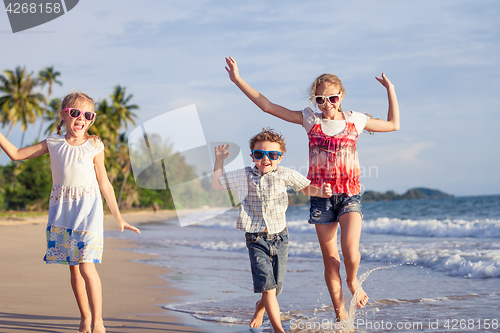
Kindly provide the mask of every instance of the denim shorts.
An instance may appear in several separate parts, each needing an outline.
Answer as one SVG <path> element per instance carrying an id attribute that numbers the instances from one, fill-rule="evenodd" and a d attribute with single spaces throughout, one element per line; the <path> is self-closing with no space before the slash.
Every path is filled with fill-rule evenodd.
<path id="1" fill-rule="evenodd" d="M 362 217 L 361 208 L 361 195 L 355 195 L 350 197 L 345 194 L 331 196 L 330 198 L 312 197 L 310 199 L 310 217 L 308 222 L 311 224 L 329 224 L 338 222 L 340 217 L 344 214 L 352 212 L 358 212 Z"/>
<path id="2" fill-rule="evenodd" d="M 281 293 L 283 286 L 283 281 L 286 269 L 288 250 L 288 240 L 289 236 L 287 227 L 282 232 L 275 234 L 268 234 L 267 232 L 251 233 L 245 233 L 246 243 L 249 253 L 254 289 L 254 293 L 260 293 L 274 289 L 276 289 L 276 296 Z"/>

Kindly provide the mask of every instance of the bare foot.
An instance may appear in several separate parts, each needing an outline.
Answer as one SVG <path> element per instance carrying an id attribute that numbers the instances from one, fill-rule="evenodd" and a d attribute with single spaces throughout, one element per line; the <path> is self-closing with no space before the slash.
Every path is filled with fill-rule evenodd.
<path id="1" fill-rule="evenodd" d="M 362 288 L 359 286 L 357 281 L 353 283 L 347 283 L 348 287 L 350 290 L 353 296 L 356 296 L 357 307 L 360 309 L 366 305 L 368 301 L 369 298 Z"/>
<path id="2" fill-rule="evenodd" d="M 249 325 L 252 328 L 256 328 L 261 326 L 262 325 L 263 317 L 265 312 L 265 308 L 262 301 L 260 300 L 256 302 L 256 309 L 252 319 Z"/>
<path id="3" fill-rule="evenodd" d="M 81 318 L 81 320 L 79 328 L 77 332 L 78 333 L 91 333 L 91 322 L 90 318 L 88 319 Z"/>
<path id="4" fill-rule="evenodd" d="M 346 320 L 349 318 L 348 312 L 345 309 L 344 304 L 343 304 L 338 308 L 340 309 L 335 309 L 336 314 L 336 318 L 338 322 Z"/>
<path id="5" fill-rule="evenodd" d="M 94 324 L 93 331 L 91 332 L 96 333 L 105 333 L 106 331 L 105 326 L 104 328 L 104 324 L 105 323 L 102 322 Z"/>

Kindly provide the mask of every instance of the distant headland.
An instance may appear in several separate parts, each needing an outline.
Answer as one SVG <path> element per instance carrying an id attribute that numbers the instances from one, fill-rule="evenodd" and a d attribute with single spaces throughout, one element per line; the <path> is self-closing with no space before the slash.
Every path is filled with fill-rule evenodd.
<path id="1" fill-rule="evenodd" d="M 382 201 L 401 200 L 424 199 L 434 199 L 451 198 L 455 196 L 443 192 L 438 190 L 426 188 L 412 188 L 407 191 L 403 194 L 398 194 L 393 191 L 388 191 L 384 193 L 381 193 L 373 191 L 367 191 L 362 194 L 362 200 L 366 202 L 367 201 Z M 310 198 L 299 192 L 295 192 L 291 189 L 288 190 L 289 196 L 289 205 L 300 205 L 307 204 Z"/>
<path id="2" fill-rule="evenodd" d="M 371 191 L 365 191 L 362 195 L 362 201 L 380 201 L 401 200 L 424 199 L 434 199 L 451 198 L 455 196 L 443 192 L 438 190 L 426 188 L 412 188 L 407 191 L 403 194 L 398 194 L 393 191 L 389 191 L 382 193 Z"/>

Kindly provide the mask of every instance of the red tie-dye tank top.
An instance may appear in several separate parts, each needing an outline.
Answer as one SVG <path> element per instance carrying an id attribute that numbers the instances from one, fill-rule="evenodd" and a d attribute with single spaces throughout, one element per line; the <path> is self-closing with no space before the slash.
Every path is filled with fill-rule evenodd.
<path id="1" fill-rule="evenodd" d="M 331 184 L 333 192 L 337 194 L 346 193 L 349 197 L 360 193 L 361 189 L 359 180 L 360 176 L 360 169 L 356 145 L 358 137 L 358 132 L 354 123 L 351 119 L 349 113 L 344 113 L 346 121 L 346 125 L 343 131 L 335 135 L 330 136 L 324 133 L 321 127 L 321 121 L 315 123 L 308 133 L 309 143 L 309 169 L 307 178 L 311 180 L 311 184 L 320 187 L 325 182 Z"/>

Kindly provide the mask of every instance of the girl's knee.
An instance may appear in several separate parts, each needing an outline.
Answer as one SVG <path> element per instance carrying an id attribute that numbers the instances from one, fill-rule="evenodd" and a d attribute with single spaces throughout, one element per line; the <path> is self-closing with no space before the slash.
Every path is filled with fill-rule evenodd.
<path id="1" fill-rule="evenodd" d="M 267 291 L 262 292 L 262 298 L 272 296 L 276 296 L 276 290 L 278 289 L 274 288 L 276 289 L 272 289 Z"/>
<path id="2" fill-rule="evenodd" d="M 325 270 L 328 272 L 339 272 L 340 270 L 340 262 L 337 258 L 333 257 L 326 257 L 328 258 L 324 258 L 324 262 Z"/>
<path id="3" fill-rule="evenodd" d="M 81 273 L 79 267 L 79 265 L 71 265 L 70 267 L 69 265 L 70 273 L 70 274 L 72 278 L 82 278 Z"/>
<path id="4" fill-rule="evenodd" d="M 93 263 L 84 263 L 79 265 L 79 270 L 84 279 L 88 279 L 94 277 L 97 273 L 95 266 Z"/>
<path id="5" fill-rule="evenodd" d="M 353 248 L 348 249 L 345 251 L 343 251 L 344 262 L 350 264 L 352 264 L 359 263 L 361 256 L 359 249 L 357 247 L 353 247 Z"/>

